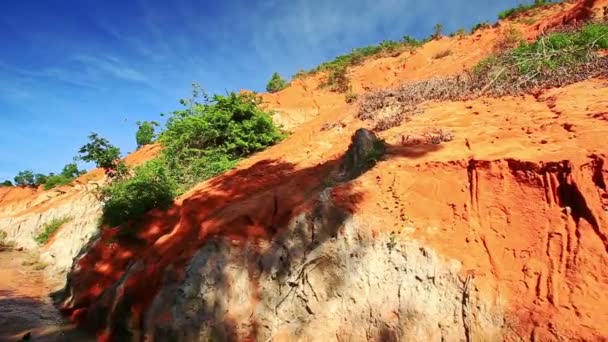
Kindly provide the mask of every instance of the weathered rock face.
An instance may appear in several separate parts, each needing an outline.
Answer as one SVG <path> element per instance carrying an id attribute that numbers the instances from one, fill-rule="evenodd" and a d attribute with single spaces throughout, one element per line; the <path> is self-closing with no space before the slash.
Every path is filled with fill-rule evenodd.
<path id="1" fill-rule="evenodd" d="M 117 282 L 102 293 L 94 308 L 88 312 L 87 322 L 103 325 L 96 327 L 108 337 L 121 340 L 180 341 L 235 340 L 334 340 L 337 336 L 349 340 L 369 339 L 382 341 L 415 340 L 500 340 L 507 331 L 500 303 L 489 303 L 475 287 L 474 277 L 460 277 L 460 262 L 443 260 L 431 250 L 420 246 L 414 241 L 404 243 L 394 235 L 373 236 L 368 221 L 334 205 L 331 192 L 328 188 L 320 194 L 311 210 L 298 215 L 271 240 L 236 241 L 226 237 L 211 238 L 192 256 L 183 272 L 169 267 L 164 272 L 162 286 L 147 309 L 141 313 L 142 322 L 132 315 L 138 295 L 129 291 L 127 284 L 148 267 L 143 260 L 134 261 Z M 73 302 L 72 291 L 68 288 L 63 303 Z"/>
<path id="2" fill-rule="evenodd" d="M 269 243 L 253 242 L 235 246 L 225 239 L 210 240 L 194 257 L 186 269 L 184 279 L 178 282 L 167 281 L 146 315 L 143 334 L 152 341 L 256 340 L 307 340 L 326 341 L 337 339 L 391 341 L 410 340 L 500 340 L 504 333 L 505 323 L 500 308 L 487 303 L 476 290 L 473 278 L 459 279 L 460 263 L 443 261 L 430 250 L 419 246 L 415 242 L 401 243 L 392 236 L 373 238 L 367 225 L 335 208 L 327 192 L 322 194 L 318 205 L 312 213 L 301 214 L 291 222 L 288 229 Z"/>
<path id="3" fill-rule="evenodd" d="M 84 185 L 76 185 L 65 199 L 60 195 L 53 197 L 53 193 L 43 193 L 29 202 L 19 202 L 11 207 L 14 211 L 6 210 L 0 217 L 0 230 L 6 233 L 6 240 L 12 242 L 15 246 L 39 253 L 41 262 L 48 265 L 45 271 L 49 282 L 54 287 L 59 286 L 65 282 L 65 275 L 72 265 L 75 256 L 97 231 L 97 221 L 101 213 L 101 204 L 91 192 L 92 188 Z M 34 239 L 42 232 L 44 224 L 59 218 L 69 219 L 44 246 L 40 246 Z M 53 206 L 46 206 L 48 202 L 52 202 Z"/>

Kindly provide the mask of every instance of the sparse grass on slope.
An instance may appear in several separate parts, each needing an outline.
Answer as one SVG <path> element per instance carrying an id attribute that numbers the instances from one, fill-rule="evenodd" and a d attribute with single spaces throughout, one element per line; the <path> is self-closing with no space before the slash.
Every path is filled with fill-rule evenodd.
<path id="1" fill-rule="evenodd" d="M 601 23 L 588 23 L 581 27 L 543 36 L 533 43 L 523 43 L 518 47 L 489 57 L 483 60 L 470 72 L 464 74 L 409 83 L 397 88 L 382 90 L 367 94 L 361 102 L 358 117 L 363 120 L 374 120 L 376 124 L 375 130 L 383 130 L 397 126 L 419 111 L 418 104 L 430 100 L 461 100 L 477 97 L 482 95 L 499 96 L 522 93 L 534 89 L 550 87 L 560 87 L 593 77 L 608 76 L 608 57 L 599 57 L 597 50 L 608 48 L 608 23 Z M 378 115 L 383 108 L 385 113 L 388 107 L 390 114 Z"/>
<path id="2" fill-rule="evenodd" d="M 35 241 L 42 245 L 48 242 L 51 236 L 63 225 L 73 219 L 70 217 L 59 217 L 61 218 L 56 218 L 44 224 L 41 232 L 37 237 L 36 235 Z"/>
<path id="3" fill-rule="evenodd" d="M 531 10 L 537 8 L 543 7 L 555 3 L 549 0 L 535 0 L 534 3 L 527 5 L 521 4 L 517 7 L 506 10 L 499 13 L 498 18 L 502 20 L 512 17 Z"/>
<path id="4" fill-rule="evenodd" d="M 366 60 L 373 57 L 388 56 L 395 56 L 406 50 L 412 50 L 422 45 L 425 41 L 418 40 L 409 36 L 405 36 L 401 41 L 396 41 L 390 40 L 384 41 L 377 45 L 372 45 L 365 47 L 353 49 L 350 53 L 338 56 L 334 60 L 323 63 L 317 67 L 309 71 L 301 71 L 293 77 L 297 77 L 314 74 L 320 72 L 327 72 L 327 78 L 321 86 L 337 92 L 343 92 L 347 91 L 349 87 L 348 80 L 346 76 L 349 67 L 360 65 Z"/>

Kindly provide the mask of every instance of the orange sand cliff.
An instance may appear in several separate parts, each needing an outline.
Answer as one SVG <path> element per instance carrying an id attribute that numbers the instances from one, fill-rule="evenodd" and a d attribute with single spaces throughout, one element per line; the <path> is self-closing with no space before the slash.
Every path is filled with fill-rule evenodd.
<path id="1" fill-rule="evenodd" d="M 608 338 L 608 246 L 608 79 L 593 79 L 557 89 L 547 89 L 535 94 L 454 102 L 429 102 L 423 105 L 424 111 L 405 124 L 378 134 L 390 145 L 385 160 L 353 182 L 335 186 L 330 195 L 341 208 L 369 217 L 374 234 L 395 232 L 400 239 L 416 239 L 445 258 L 459 260 L 463 266 L 462 277 L 473 276 L 480 291 L 492 302 L 506 303 L 513 333 L 525 340 L 550 340 L 567 339 L 596 340 Z M 294 80 L 290 87 L 276 94 L 263 94 L 264 104 L 277 112 L 274 119 L 292 132 L 283 142 L 240 163 L 235 170 L 202 183 L 177 200 L 168 212 L 152 211 L 144 221 L 139 236 L 146 244 L 125 246 L 112 242 L 117 229 L 104 230 L 102 237 L 80 261 L 73 283 L 73 301 L 63 309 L 75 320 L 85 322 L 101 333 L 100 339 L 110 336 L 103 325 L 93 321 L 95 311 L 116 297 L 99 296 L 118 282 L 131 262 L 137 260 L 146 266 L 134 269 L 122 288 L 115 290 L 131 293 L 131 320 L 138 323 L 163 284 L 166 269 L 172 269 L 177 280 L 184 276 L 184 267 L 211 236 L 226 236 L 237 245 L 253 240 L 268 240 L 299 213 L 310 209 L 347 148 L 354 130 L 370 125 L 355 118 L 357 104 L 345 104 L 344 96 L 318 88 L 322 75 Z M 355 93 L 397 85 L 403 82 L 463 72 L 491 53 L 507 28 L 517 27 L 527 39 L 535 37 L 543 30 L 601 11 L 608 1 L 583 1 L 555 5 L 535 15 L 538 21 L 528 26 L 515 19 L 461 38 L 443 38 L 426 44 L 415 52 L 371 60 L 348 71 Z M 402 136 L 421 134 L 432 127 L 451 132 L 455 139 L 440 145 L 402 145 Z M 0 188 L 0 208 L 41 196 L 41 189 Z M 68 186 L 63 194 L 26 210 L 44 211 L 59 201 L 73 201 Z M 137 164 L 154 156 L 160 147 L 151 146 L 134 153 L 127 161 Z M 77 180 L 83 184 L 102 177 L 99 169 Z M 449 49 L 452 53 L 445 58 L 433 59 L 437 53 Z M 341 123 L 329 130 L 322 129 L 327 123 Z"/>

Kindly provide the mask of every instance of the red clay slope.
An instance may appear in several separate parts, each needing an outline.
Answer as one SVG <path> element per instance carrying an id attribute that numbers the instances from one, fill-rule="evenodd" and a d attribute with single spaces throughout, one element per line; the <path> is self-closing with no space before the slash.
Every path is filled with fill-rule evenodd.
<path id="1" fill-rule="evenodd" d="M 517 318 L 509 328 L 526 340 L 570 339 L 595 340 L 608 338 L 608 269 L 604 266 L 608 261 L 608 195 L 605 190 L 608 173 L 606 138 L 608 131 L 608 88 L 605 80 L 590 80 L 559 89 L 546 90 L 533 95 L 458 102 L 427 103 L 425 111 L 406 124 L 381 133 L 391 146 L 387 158 L 358 180 L 334 188 L 331 196 L 349 210 L 363 212 L 377 222 L 377 231 L 394 230 L 404 239 L 416 238 L 445 256 L 459 260 L 492 300 L 507 303 L 512 317 Z M 356 105 L 346 105 L 343 95 L 317 89 L 321 76 L 295 80 L 290 88 L 278 93 L 264 96 L 268 107 L 278 110 L 277 120 L 293 131 L 287 140 L 241 163 L 236 170 L 203 183 L 177 201 L 168 212 L 152 212 L 141 225 L 141 245 L 119 245 L 112 240 L 115 229 L 104 230 L 102 238 L 78 263 L 71 280 L 74 299 L 63 308 L 72 317 L 98 331 L 100 340 L 109 340 L 113 334 L 100 319 L 124 314 L 117 308 L 106 317 L 99 309 L 113 306 L 108 302 L 129 293 L 131 325 L 137 326 L 162 283 L 165 270 L 170 269 L 177 280 L 183 275 L 183 267 L 210 236 L 228 236 L 238 245 L 244 240 L 269 239 L 295 215 L 309 207 L 350 142 L 353 131 L 368 124 L 355 120 Z M 537 22 L 527 25 L 517 19 L 463 38 L 444 38 L 427 44 L 415 53 L 372 60 L 348 72 L 356 92 L 395 85 L 401 82 L 463 72 L 492 51 L 510 25 L 518 27 L 528 37 L 580 13 L 600 12 L 606 1 L 556 5 L 535 15 Z M 443 145 L 400 146 L 402 135 L 420 134 L 433 127 L 451 131 L 456 139 Z M 122 286 L 115 286 L 133 260 L 140 263 Z M 453 54 L 439 60 L 432 57 L 448 48 Z M 339 123 L 330 130 L 321 129 L 327 124 Z"/>

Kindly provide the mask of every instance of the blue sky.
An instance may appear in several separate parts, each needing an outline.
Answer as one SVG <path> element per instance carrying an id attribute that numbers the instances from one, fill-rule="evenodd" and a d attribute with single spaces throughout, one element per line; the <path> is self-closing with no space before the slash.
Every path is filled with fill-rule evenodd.
<path id="1" fill-rule="evenodd" d="M 126 1 L 110 0 L 58 0 L 52 1 L 0 0 L 0 119 L 0 179 L 12 179 L 19 170 L 30 169 L 40 173 L 59 172 L 64 164 L 71 162 L 78 148 L 83 145 L 89 132 L 97 132 L 121 148 L 124 153 L 135 150 L 135 122 L 139 120 L 160 120 L 159 114 L 179 108 L 178 99 L 189 96 L 191 82 L 198 82 L 211 93 L 245 89 L 262 91 L 272 72 L 277 71 L 289 77 L 301 69 L 307 69 L 356 47 L 376 43 L 384 39 L 400 39 L 405 33 L 421 38 L 429 35 L 435 23 L 442 23 L 448 33 L 462 27 L 468 28 L 484 20 L 494 21 L 498 12 L 526 1 L 516 0 L 436 0 L 432 1 L 396 0 L 229 0 L 225 1 L 147 0 Z"/>

